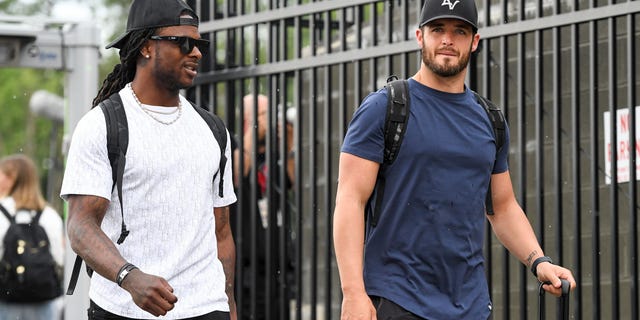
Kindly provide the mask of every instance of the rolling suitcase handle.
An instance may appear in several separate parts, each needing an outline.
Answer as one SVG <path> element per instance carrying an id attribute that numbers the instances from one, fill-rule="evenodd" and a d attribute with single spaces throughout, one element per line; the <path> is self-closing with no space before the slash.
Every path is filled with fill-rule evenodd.
<path id="1" fill-rule="evenodd" d="M 569 319 L 569 301 L 570 285 L 569 280 L 561 279 L 562 287 L 562 292 L 561 296 L 558 301 L 557 319 Z M 545 290 L 543 288 L 543 284 L 550 284 L 549 282 L 545 282 L 540 284 L 539 289 L 539 319 L 545 319 L 545 310 L 543 301 L 544 297 Z"/>

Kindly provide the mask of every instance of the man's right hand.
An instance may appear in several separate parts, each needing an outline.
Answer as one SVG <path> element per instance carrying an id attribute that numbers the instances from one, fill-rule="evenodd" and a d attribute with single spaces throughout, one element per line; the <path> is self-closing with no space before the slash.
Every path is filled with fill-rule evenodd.
<path id="1" fill-rule="evenodd" d="M 345 295 L 343 297 L 341 315 L 341 320 L 377 320 L 377 315 L 376 310 L 372 303 L 371 299 L 369 297 L 366 293 L 359 294 Z"/>
<path id="2" fill-rule="evenodd" d="M 122 282 L 122 287 L 130 293 L 135 304 L 144 310 L 156 316 L 166 315 L 168 311 L 172 310 L 178 300 L 173 293 L 173 289 L 166 280 L 160 277 L 144 273 L 138 269 L 134 269 L 129 274 Z"/>

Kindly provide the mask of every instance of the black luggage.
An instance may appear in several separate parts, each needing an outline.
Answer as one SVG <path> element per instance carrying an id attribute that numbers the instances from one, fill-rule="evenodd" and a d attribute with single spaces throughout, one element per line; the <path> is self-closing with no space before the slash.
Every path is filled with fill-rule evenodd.
<path id="1" fill-rule="evenodd" d="M 560 298 L 558 298 L 557 305 L 557 315 L 556 319 L 569 319 L 569 312 L 570 310 L 569 305 L 569 301 L 570 285 L 569 280 L 561 279 L 562 287 L 562 293 Z M 541 283 L 539 287 L 539 319 L 546 319 L 545 312 L 545 308 L 544 297 L 545 291 L 543 288 L 543 284 L 551 284 L 549 283 Z"/>

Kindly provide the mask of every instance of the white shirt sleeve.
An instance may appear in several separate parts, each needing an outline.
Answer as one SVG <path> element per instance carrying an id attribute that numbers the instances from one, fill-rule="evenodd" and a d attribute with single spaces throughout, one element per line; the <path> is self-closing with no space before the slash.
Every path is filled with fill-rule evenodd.
<path id="1" fill-rule="evenodd" d="M 78 123 L 73 134 L 68 154 L 61 191 L 61 197 L 66 201 L 68 195 L 74 194 L 91 195 L 99 196 L 111 201 L 112 187 L 112 181 L 111 168 L 108 157 L 106 138 L 106 126 L 104 116 L 100 108 L 94 108 L 87 113 Z"/>

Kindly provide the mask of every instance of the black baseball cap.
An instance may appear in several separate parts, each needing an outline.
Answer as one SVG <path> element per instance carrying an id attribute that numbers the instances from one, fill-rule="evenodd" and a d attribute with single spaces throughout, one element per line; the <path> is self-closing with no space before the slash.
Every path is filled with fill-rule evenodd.
<path id="1" fill-rule="evenodd" d="M 419 28 L 432 21 L 445 18 L 459 19 L 468 23 L 473 27 L 474 31 L 477 31 L 478 15 L 475 0 L 426 0 L 423 6 L 420 18 Z"/>
<path id="2" fill-rule="evenodd" d="M 112 42 L 106 46 L 106 49 L 113 47 L 120 49 L 126 42 L 129 36 L 132 31 L 155 28 L 184 25 L 199 26 L 199 19 L 195 12 L 182 0 L 134 0 L 130 7 L 127 24 L 126 31 Z"/>

